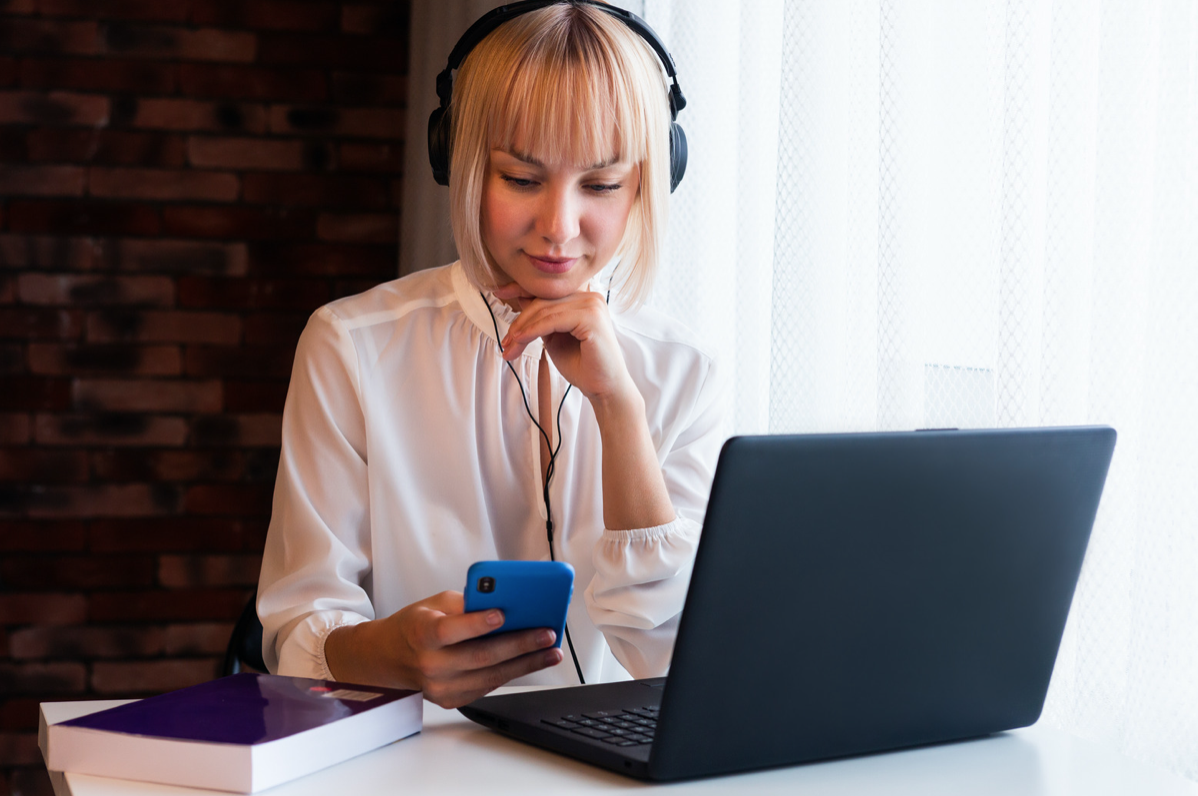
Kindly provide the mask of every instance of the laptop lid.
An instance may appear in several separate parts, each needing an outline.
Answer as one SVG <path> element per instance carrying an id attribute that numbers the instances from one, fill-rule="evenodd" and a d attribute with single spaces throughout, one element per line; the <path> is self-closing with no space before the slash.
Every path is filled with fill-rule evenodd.
<path id="1" fill-rule="evenodd" d="M 1040 714 L 1115 442 L 1113 428 L 1078 428 L 740 437 L 729 440 L 721 453 L 649 762 L 650 777 L 671 779 L 767 767 L 982 735 L 1034 723 Z"/>

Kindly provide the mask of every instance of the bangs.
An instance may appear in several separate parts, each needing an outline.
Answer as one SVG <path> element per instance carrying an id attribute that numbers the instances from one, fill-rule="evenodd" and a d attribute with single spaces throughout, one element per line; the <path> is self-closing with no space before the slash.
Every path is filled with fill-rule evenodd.
<path id="1" fill-rule="evenodd" d="M 505 89 L 494 93 L 486 121 L 491 147 L 524 153 L 543 163 L 560 162 L 564 154 L 570 165 L 585 167 L 614 160 L 637 163 L 645 158 L 647 147 L 647 127 L 643 112 L 637 107 L 635 81 L 619 54 L 619 45 L 609 36 L 607 21 L 586 14 L 572 15 L 568 9 L 552 23 L 541 28 L 520 52 Z"/>
<path id="2" fill-rule="evenodd" d="M 514 72 L 509 89 L 498 97 L 488 124 L 492 147 L 524 153 L 543 163 L 559 161 L 566 155 L 571 166 L 585 167 L 611 161 L 638 162 L 646 157 L 645 125 L 629 100 L 631 94 L 613 65 L 587 45 L 595 42 L 579 42 L 583 47 L 569 47 L 563 42 L 561 47 L 544 46 L 528 53 L 522 64 Z M 552 45 L 558 42 L 546 41 L 542 45 Z"/>

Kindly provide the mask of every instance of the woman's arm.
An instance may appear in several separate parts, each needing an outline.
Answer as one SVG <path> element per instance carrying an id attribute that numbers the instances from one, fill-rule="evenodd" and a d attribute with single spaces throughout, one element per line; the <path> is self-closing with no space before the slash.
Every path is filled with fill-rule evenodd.
<path id="1" fill-rule="evenodd" d="M 499 611 L 464 614 L 461 593 L 446 592 L 408 606 L 388 617 L 378 618 L 362 582 L 372 569 L 365 422 L 361 408 L 353 343 L 339 319 L 327 307 L 315 314 L 300 339 L 284 414 L 283 445 L 271 521 L 260 579 L 258 609 L 264 625 L 264 656 L 272 673 L 419 689 L 430 700 L 448 708 L 463 705 L 511 679 L 561 662 L 560 649 L 543 650 L 555 641 L 552 631 L 532 630 L 484 639 L 475 638 L 503 626 Z"/>

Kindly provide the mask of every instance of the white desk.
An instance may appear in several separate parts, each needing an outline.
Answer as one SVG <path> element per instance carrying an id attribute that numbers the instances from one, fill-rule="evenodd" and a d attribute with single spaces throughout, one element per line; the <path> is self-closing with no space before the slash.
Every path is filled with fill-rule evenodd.
<path id="1" fill-rule="evenodd" d="M 668 785 L 647 784 L 513 741 L 426 702 L 423 733 L 268 791 L 271 796 L 328 796 L 332 794 L 424 796 L 484 796 L 609 793 L 658 788 L 673 794 L 802 794 L 806 796 L 1013 796 L 1110 796 L 1127 794 L 1161 796 L 1198 796 L 1198 783 L 1140 764 L 1058 731 L 1038 726 L 973 741 Z M 58 796 L 197 796 L 214 792 L 72 774 L 51 774 Z M 60 721 L 120 702 L 88 703 L 47 703 L 45 712 L 51 721 Z"/>

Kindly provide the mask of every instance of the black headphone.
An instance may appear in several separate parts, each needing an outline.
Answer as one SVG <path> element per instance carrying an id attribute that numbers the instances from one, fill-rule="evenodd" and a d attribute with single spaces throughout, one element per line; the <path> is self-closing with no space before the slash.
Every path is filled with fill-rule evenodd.
<path id="1" fill-rule="evenodd" d="M 429 158 L 435 181 L 448 187 L 450 167 L 450 115 L 448 111 L 451 103 L 454 71 L 478 43 L 501 24 L 517 16 L 558 3 L 593 6 L 622 21 L 648 43 L 658 56 L 672 82 L 668 93 L 671 121 L 669 130 L 670 148 L 670 191 L 675 189 L 685 173 L 687 162 L 687 140 L 683 129 L 676 121 L 677 113 L 687 105 L 678 83 L 673 59 L 658 36 L 646 22 L 631 12 L 593 0 L 525 0 L 500 6 L 484 15 L 463 34 L 449 55 L 447 67 L 436 77 L 436 90 L 441 105 L 430 114 L 428 126 L 428 140 Z"/>

